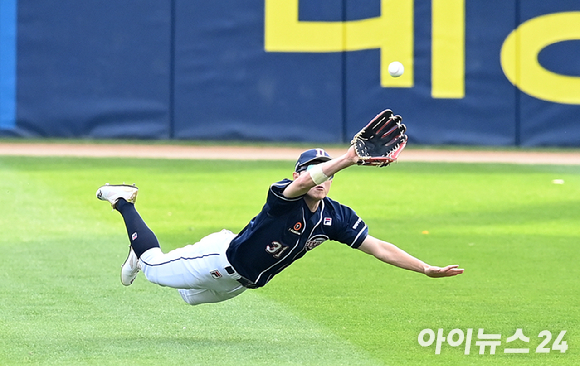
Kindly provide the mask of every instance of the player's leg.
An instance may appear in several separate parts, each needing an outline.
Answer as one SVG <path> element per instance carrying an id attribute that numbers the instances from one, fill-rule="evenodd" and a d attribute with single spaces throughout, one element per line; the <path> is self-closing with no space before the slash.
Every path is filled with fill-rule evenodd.
<path id="1" fill-rule="evenodd" d="M 191 305 L 196 305 L 204 303 L 215 303 L 227 300 L 232 298 L 244 292 L 247 289 L 241 285 L 228 292 L 218 292 L 213 290 L 205 289 L 179 289 L 178 291 L 185 302 Z"/>
<path id="2" fill-rule="evenodd" d="M 97 198 L 104 201 L 108 201 L 114 209 L 120 212 L 124 220 L 131 245 L 138 259 L 143 252 L 154 247 L 160 247 L 159 243 L 154 233 L 150 230 L 137 212 L 134 206 L 138 192 L 138 188 L 133 185 L 119 184 L 121 185 L 110 185 L 108 184 L 100 187 L 97 191 Z"/>
<path id="3" fill-rule="evenodd" d="M 246 290 L 236 279 L 238 275 L 233 273 L 225 253 L 230 241 L 236 236 L 232 233 L 226 230 L 206 236 L 197 243 L 173 250 L 167 253 L 163 253 L 160 248 L 154 248 L 144 252 L 139 261 L 142 270 L 148 280 L 153 283 L 178 289 L 181 296 L 188 304 L 194 305 L 204 303 L 213 303 L 228 300 L 240 294 Z"/>
<path id="4" fill-rule="evenodd" d="M 229 266 L 225 252 L 231 240 L 236 236 L 227 230 L 204 237 L 198 243 L 175 249 L 167 253 L 163 253 L 160 248 L 153 248 L 142 254 L 139 260 L 140 267 L 148 280 L 153 283 L 178 289 L 208 289 L 220 292 L 229 292 L 240 285 L 235 279 L 225 268 Z"/>
<path id="5" fill-rule="evenodd" d="M 122 284 L 127 286 L 131 284 L 137 275 L 140 269 L 138 259 L 142 253 L 152 248 L 160 246 L 155 234 L 150 230 L 137 212 L 134 206 L 138 192 L 138 188 L 133 185 L 128 185 L 124 184 L 118 185 L 110 185 L 108 184 L 101 187 L 97 190 L 97 198 L 104 201 L 108 201 L 114 209 L 120 212 L 124 220 L 129 238 L 131 244 L 129 254 L 125 262 L 122 267 L 121 276 L 121 280 Z"/>
<path id="6" fill-rule="evenodd" d="M 154 233 L 145 223 L 137 211 L 133 203 L 128 202 L 124 199 L 120 198 L 115 205 L 115 209 L 120 212 L 124 220 L 131 246 L 137 258 L 140 258 L 144 252 L 152 248 L 159 248 L 160 245 Z"/>
<path id="7" fill-rule="evenodd" d="M 149 281 L 153 283 L 178 289 L 193 289 L 184 299 L 189 303 L 196 304 L 206 302 L 214 302 L 223 301 L 242 293 L 245 289 L 226 268 L 230 266 L 225 253 L 230 241 L 236 236 L 227 230 L 204 237 L 197 245 L 190 245 L 165 253 L 161 251 L 159 243 L 154 233 L 150 230 L 137 212 L 134 206 L 137 193 L 137 187 L 126 185 L 106 185 L 99 188 L 96 195 L 99 199 L 110 202 L 113 208 L 120 212 L 124 220 L 131 245 L 131 249 L 122 269 L 122 283 L 129 286 L 141 269 Z"/>

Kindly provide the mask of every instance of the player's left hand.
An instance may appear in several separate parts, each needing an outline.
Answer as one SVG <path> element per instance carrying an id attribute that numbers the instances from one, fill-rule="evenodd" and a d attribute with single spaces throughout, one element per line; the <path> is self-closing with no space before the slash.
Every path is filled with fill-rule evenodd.
<path id="1" fill-rule="evenodd" d="M 402 117 L 398 115 L 394 115 L 392 111 L 387 109 L 376 116 L 360 131 L 354 136 L 351 143 L 354 147 L 359 160 L 356 162 L 360 165 L 384 167 L 397 160 L 398 156 L 405 147 L 407 143 L 406 127 L 402 123 Z"/>
<path id="2" fill-rule="evenodd" d="M 425 274 L 430 277 L 435 278 L 455 276 L 464 272 L 464 269 L 460 269 L 458 265 L 449 265 L 443 268 L 435 266 L 430 266 L 425 269 Z"/>

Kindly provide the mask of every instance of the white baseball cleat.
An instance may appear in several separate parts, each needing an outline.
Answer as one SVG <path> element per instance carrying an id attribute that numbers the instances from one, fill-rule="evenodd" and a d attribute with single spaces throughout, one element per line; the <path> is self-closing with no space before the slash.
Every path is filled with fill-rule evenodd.
<path id="1" fill-rule="evenodd" d="M 121 281 L 124 286 L 128 286 L 132 284 L 136 277 L 140 269 L 139 261 L 135 253 L 131 247 L 130 251 L 126 260 L 122 266 L 121 271 Z"/>
<path id="2" fill-rule="evenodd" d="M 98 189 L 96 193 L 97 198 L 104 201 L 108 201 L 114 209 L 115 208 L 117 201 L 121 198 L 125 199 L 128 202 L 135 203 L 138 189 L 135 185 L 129 185 L 125 184 L 113 185 L 106 184 Z"/>

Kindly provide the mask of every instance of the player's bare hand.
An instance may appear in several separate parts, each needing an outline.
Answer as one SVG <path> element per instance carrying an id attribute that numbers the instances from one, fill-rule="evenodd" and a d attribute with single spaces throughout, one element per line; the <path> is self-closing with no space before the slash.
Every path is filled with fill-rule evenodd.
<path id="1" fill-rule="evenodd" d="M 460 269 L 458 265 L 449 265 L 443 268 L 435 266 L 430 266 L 425 269 L 425 274 L 430 277 L 434 278 L 447 277 L 458 275 L 463 273 L 465 269 Z"/>
<path id="2" fill-rule="evenodd" d="M 354 145 L 351 145 L 346 154 L 345 153 L 345 157 L 349 160 L 351 165 L 352 165 L 356 164 L 359 160 L 359 158 L 356 152 Z"/>

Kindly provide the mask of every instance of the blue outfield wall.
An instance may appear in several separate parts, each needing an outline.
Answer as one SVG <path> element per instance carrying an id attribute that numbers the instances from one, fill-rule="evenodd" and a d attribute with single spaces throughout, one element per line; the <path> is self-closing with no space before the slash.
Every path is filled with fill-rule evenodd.
<path id="1" fill-rule="evenodd" d="M 65 0 L 6 0 L 15 4 L 13 13 L 0 6 L 0 19 L 15 15 L 13 38 L 5 22 L 0 23 L 1 54 L 0 135 L 35 137 L 174 139 L 229 139 L 331 143 L 350 141 L 350 137 L 380 110 L 388 107 L 404 117 L 412 144 L 465 144 L 499 146 L 580 146 L 580 2 L 573 0 L 433 0 L 427 1 L 399 0 L 223 0 L 212 2 L 197 0 L 141 1 Z M 401 78 L 391 78 L 386 71 L 389 63 L 398 60 L 406 66 Z M 10 69 L 10 54 L 16 62 Z"/>
<path id="2" fill-rule="evenodd" d="M 171 36 L 172 15 L 170 3 L 165 1 L 149 0 L 130 1 L 74 0 L 18 0 L 17 77 L 17 111 L 16 130 L 18 135 L 48 137 L 133 138 L 167 138 L 171 135 L 168 122 L 170 118 Z"/>

